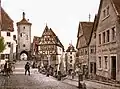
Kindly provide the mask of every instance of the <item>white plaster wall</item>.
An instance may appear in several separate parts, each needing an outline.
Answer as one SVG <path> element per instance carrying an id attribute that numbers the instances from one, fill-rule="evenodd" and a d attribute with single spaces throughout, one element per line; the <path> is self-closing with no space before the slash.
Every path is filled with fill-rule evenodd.
<path id="1" fill-rule="evenodd" d="M 7 31 L 1 31 L 1 36 L 4 37 L 5 45 L 7 42 L 11 42 L 12 45 L 13 43 L 13 53 L 17 52 L 16 51 L 16 43 L 13 39 L 14 32 L 10 32 L 10 36 L 7 36 Z M 9 54 L 10 52 L 10 48 L 12 48 L 7 46 L 9 45 L 6 45 L 6 49 L 1 53 L 4 54 Z"/>

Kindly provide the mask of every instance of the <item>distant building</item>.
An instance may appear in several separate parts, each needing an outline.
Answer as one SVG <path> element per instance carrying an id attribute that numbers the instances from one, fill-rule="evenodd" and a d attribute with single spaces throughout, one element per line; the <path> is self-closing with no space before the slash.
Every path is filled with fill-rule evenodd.
<path id="1" fill-rule="evenodd" d="M 40 60 L 41 59 L 39 55 L 38 48 L 39 43 L 40 41 L 40 37 L 34 36 L 33 41 L 31 47 L 32 58 L 36 60 Z"/>
<path id="2" fill-rule="evenodd" d="M 96 70 L 97 75 L 107 78 L 120 81 L 120 0 L 101 0 L 98 13 L 98 24 L 96 32 L 96 55 L 97 63 L 96 61 L 97 72 Z"/>
<path id="3" fill-rule="evenodd" d="M 40 36 L 40 40 L 38 48 L 39 54 L 41 57 L 41 65 L 46 68 L 48 65 L 52 67 L 54 71 L 55 70 L 59 71 L 60 70 L 61 56 L 64 50 L 64 47 L 56 35 L 51 28 L 48 28 L 47 24 L 46 26 L 41 37 Z"/>
<path id="4" fill-rule="evenodd" d="M 18 55 L 17 56 L 19 60 L 30 60 L 31 59 L 30 55 L 31 57 L 31 25 L 33 25 L 29 22 L 28 21 L 27 19 L 26 21 L 25 14 L 23 11 L 23 17 L 21 21 L 19 22 L 17 22 L 17 37 L 18 35 L 17 39 L 18 38 L 17 42 L 18 40 L 18 45 L 17 50 L 18 54 L 17 52 Z M 27 57 L 24 57 L 25 56 Z"/>
<path id="5" fill-rule="evenodd" d="M 77 64 L 81 64 L 83 69 L 83 73 L 86 73 L 84 72 L 88 71 L 88 66 L 89 58 L 88 60 L 89 56 L 88 58 L 89 50 L 89 45 L 90 37 L 92 32 L 93 22 L 80 22 L 79 24 L 77 38 L 78 38 L 77 41 L 76 47 L 78 51 L 78 55 L 79 53 L 77 60 L 77 62 L 80 62 Z"/>
<path id="6" fill-rule="evenodd" d="M 67 60 L 66 58 L 66 60 L 67 64 L 66 62 L 67 72 L 69 74 L 71 74 L 75 72 L 75 67 L 76 55 L 76 51 L 73 45 L 71 43 L 66 51 Z"/>

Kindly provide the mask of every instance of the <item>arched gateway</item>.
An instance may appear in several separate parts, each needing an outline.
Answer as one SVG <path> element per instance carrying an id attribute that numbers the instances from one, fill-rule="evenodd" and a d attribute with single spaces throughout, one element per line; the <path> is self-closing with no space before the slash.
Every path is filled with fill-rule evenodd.
<path id="1" fill-rule="evenodd" d="M 27 19 L 26 21 L 25 14 L 23 11 L 23 17 L 21 21 L 19 22 L 17 22 L 17 28 L 18 38 L 17 36 L 18 40 L 17 55 L 17 59 L 20 60 L 30 60 L 31 56 L 30 53 L 31 55 L 31 25 L 33 25 L 29 22 L 28 21 Z"/>

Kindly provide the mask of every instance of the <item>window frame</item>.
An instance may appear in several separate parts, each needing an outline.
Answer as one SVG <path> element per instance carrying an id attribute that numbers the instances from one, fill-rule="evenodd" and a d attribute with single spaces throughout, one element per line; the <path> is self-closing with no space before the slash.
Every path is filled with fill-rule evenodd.
<path id="1" fill-rule="evenodd" d="M 106 42 L 110 42 L 110 30 L 107 30 L 106 33 Z"/>
<path id="2" fill-rule="evenodd" d="M 99 38 L 99 45 L 101 45 L 102 44 L 101 39 L 101 33 L 99 33 L 98 38 L 99 36 L 98 40 Z"/>
<path id="3" fill-rule="evenodd" d="M 11 36 L 10 32 L 7 32 L 7 36 L 11 37 L 9 36 Z"/>
<path id="4" fill-rule="evenodd" d="M 104 56 L 104 57 L 105 69 L 108 69 L 108 56 Z"/>

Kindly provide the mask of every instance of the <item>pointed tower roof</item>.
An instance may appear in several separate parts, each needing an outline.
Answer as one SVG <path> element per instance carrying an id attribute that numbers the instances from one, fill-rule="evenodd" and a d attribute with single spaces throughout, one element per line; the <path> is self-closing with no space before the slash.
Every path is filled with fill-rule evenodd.
<path id="1" fill-rule="evenodd" d="M 26 20 L 25 16 L 25 12 L 23 12 L 23 17 L 21 21 L 16 23 L 18 24 L 17 25 L 25 24 L 29 25 L 33 25 L 31 23 Z"/>
<path id="2" fill-rule="evenodd" d="M 66 51 L 67 52 L 76 52 L 76 51 L 73 45 L 71 43 Z"/>

